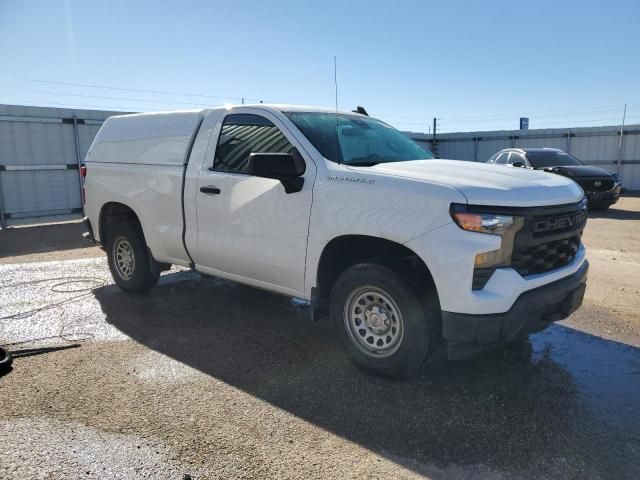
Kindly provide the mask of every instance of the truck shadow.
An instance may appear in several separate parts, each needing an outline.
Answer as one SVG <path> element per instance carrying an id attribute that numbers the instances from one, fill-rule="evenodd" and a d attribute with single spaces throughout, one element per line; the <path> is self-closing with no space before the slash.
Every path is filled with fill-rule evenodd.
<path id="1" fill-rule="evenodd" d="M 588 214 L 590 218 L 615 219 L 613 220 L 640 220 L 640 212 L 631 210 L 627 210 L 611 207 L 606 210 L 589 210 Z"/>
<path id="2" fill-rule="evenodd" d="M 358 370 L 345 358 L 327 322 L 311 323 L 306 304 L 230 282 L 206 277 L 200 281 L 184 280 L 184 273 L 165 275 L 157 289 L 145 296 L 129 296 L 109 285 L 97 296 L 108 322 L 138 342 L 344 438 L 361 445 L 414 471 L 438 478 L 438 467 L 479 464 L 515 472 L 535 472 L 535 476 L 592 474 L 619 477 L 640 471 L 640 413 L 636 403 L 640 395 L 640 352 L 634 348 L 557 325 L 536 336 L 529 343 L 496 352 L 468 362 L 449 364 L 436 371 L 425 369 L 415 379 L 394 381 L 377 378 Z"/>
<path id="3" fill-rule="evenodd" d="M 621 207 L 628 204 L 621 201 L 613 205 L 606 209 L 589 209 L 588 214 L 589 218 L 597 218 L 619 220 L 640 220 L 640 211 L 633 209 L 625 209 Z M 640 197 L 640 192 L 634 192 L 631 194 L 625 191 L 624 197 Z"/>
<path id="4" fill-rule="evenodd" d="M 87 248 L 92 246 L 89 242 L 82 238 L 82 233 L 86 230 L 80 222 L 61 223 L 19 227 L 0 230 L 0 258 L 7 257 L 74 249 Z"/>

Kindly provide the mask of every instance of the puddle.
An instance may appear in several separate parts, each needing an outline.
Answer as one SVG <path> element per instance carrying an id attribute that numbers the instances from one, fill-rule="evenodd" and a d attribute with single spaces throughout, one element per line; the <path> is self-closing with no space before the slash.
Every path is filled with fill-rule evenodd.
<path id="1" fill-rule="evenodd" d="M 623 426 L 631 422 L 640 425 L 640 349 L 610 340 L 606 340 L 562 326 L 554 325 L 548 329 L 530 338 L 533 348 L 533 360 L 538 361 L 544 357 L 549 357 L 552 361 L 561 366 L 570 374 L 578 390 L 580 398 L 587 402 L 594 413 L 606 420 Z"/>

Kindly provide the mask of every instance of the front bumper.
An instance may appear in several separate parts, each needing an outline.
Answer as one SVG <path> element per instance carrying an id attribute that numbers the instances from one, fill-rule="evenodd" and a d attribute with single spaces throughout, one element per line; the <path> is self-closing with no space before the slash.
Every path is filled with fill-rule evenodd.
<path id="1" fill-rule="evenodd" d="M 464 359 L 505 344 L 513 340 L 524 339 L 528 335 L 542 330 L 554 322 L 566 318 L 582 304 L 586 285 L 588 263 L 585 259 L 582 265 L 575 273 L 552 283 L 527 291 L 519 296 L 509 311 L 504 313 L 475 315 L 443 311 L 442 317 L 443 325 L 443 334 L 448 346 L 448 357 L 452 360 Z"/>
<path id="2" fill-rule="evenodd" d="M 585 196 L 586 196 L 590 205 L 609 205 L 613 204 L 617 202 L 620 196 L 621 190 L 621 185 L 617 184 L 613 189 L 605 192 L 585 192 Z"/>

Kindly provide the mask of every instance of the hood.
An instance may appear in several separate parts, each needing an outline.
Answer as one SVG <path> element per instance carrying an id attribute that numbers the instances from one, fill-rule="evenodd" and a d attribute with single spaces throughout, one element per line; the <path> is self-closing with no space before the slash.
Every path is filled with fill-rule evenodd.
<path id="1" fill-rule="evenodd" d="M 517 206 L 539 206 L 565 204 L 579 201 L 584 195 L 582 190 L 575 182 L 561 176 L 535 170 L 483 163 L 451 160 L 433 160 L 382 163 L 371 167 L 349 167 L 350 169 L 364 173 L 397 176 L 448 185 L 457 189 L 466 197 L 469 204 L 482 205 Z"/>
<path id="2" fill-rule="evenodd" d="M 610 172 L 602 168 L 592 166 L 580 165 L 578 166 L 565 166 L 547 167 L 543 169 L 545 171 L 571 177 L 608 177 L 612 175 Z"/>

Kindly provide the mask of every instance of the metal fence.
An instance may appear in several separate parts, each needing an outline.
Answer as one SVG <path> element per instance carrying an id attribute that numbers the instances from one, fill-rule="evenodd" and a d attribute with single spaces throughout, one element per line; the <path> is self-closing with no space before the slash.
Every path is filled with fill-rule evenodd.
<path id="1" fill-rule="evenodd" d="M 484 162 L 500 149 L 518 147 L 552 147 L 561 149 L 570 153 L 589 165 L 595 165 L 619 174 L 624 188 L 631 190 L 640 190 L 640 125 L 625 126 L 623 134 L 620 127 L 611 126 L 562 129 L 549 129 L 473 132 L 438 134 L 434 142 L 433 135 L 413 132 L 404 132 L 409 136 L 422 145 L 438 154 L 442 158 Z"/>
<path id="2" fill-rule="evenodd" d="M 2 227 L 27 219 L 77 213 L 82 213 L 79 166 L 100 126 L 106 118 L 117 113 L 113 112 L 5 105 L 0 105 L 0 222 Z"/>
<path id="3" fill-rule="evenodd" d="M 6 105 L 0 105 L 0 223 L 2 227 L 18 222 L 57 215 L 74 214 L 79 215 L 82 211 L 79 167 L 94 137 L 105 119 L 122 112 L 115 112 Z M 443 158 L 476 161 L 485 161 L 498 150 L 510 147 L 555 147 L 570 152 L 588 164 L 601 166 L 612 171 L 620 173 L 623 185 L 626 189 L 640 190 L 640 125 L 626 126 L 622 135 L 619 127 L 606 127 L 454 133 L 437 135 L 435 142 L 431 134 L 404 132 L 409 136 Z"/>

